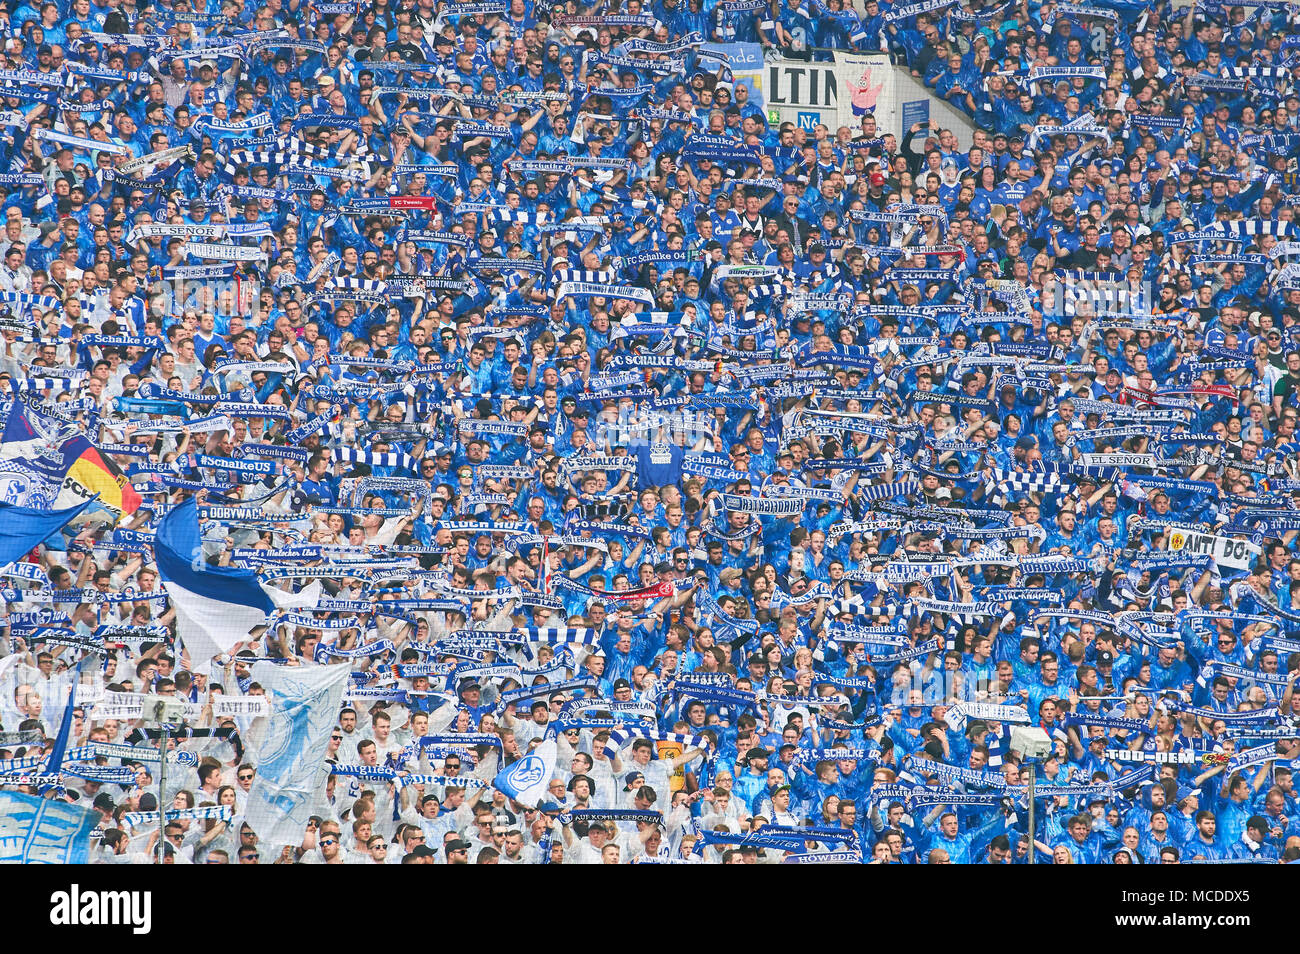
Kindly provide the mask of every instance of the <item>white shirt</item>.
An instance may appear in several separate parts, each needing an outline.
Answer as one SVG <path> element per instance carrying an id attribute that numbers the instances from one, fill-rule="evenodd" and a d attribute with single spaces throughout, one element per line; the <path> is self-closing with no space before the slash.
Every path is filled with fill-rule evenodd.
<path id="1" fill-rule="evenodd" d="M 17 270 L 10 269 L 7 265 L 0 265 L 0 289 L 15 292 L 25 292 L 29 290 L 31 279 L 31 269 L 21 264 Z"/>

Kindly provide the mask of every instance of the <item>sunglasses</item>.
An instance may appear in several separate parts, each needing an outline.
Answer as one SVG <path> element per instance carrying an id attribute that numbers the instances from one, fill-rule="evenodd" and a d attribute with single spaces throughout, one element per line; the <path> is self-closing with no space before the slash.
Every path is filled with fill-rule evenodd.
<path id="1" fill-rule="evenodd" d="M 320 839 L 321 846 L 337 844 L 337 839 L 331 838 L 324 838 Z"/>

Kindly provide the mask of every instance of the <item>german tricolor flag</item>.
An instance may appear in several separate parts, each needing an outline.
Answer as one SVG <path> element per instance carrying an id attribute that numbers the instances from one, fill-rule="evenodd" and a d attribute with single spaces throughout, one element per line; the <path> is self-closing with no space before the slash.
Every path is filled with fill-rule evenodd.
<path id="1" fill-rule="evenodd" d="M 60 495 L 60 506 L 72 505 L 98 496 L 98 504 L 112 516 L 115 523 L 123 517 L 134 512 L 142 502 L 140 495 L 136 492 L 121 469 L 84 437 L 73 437 L 61 446 L 67 470 Z"/>

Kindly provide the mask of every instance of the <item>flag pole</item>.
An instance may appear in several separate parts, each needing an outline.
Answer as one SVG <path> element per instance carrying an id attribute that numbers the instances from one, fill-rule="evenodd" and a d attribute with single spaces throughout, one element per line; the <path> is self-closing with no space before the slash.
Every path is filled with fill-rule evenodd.
<path id="1" fill-rule="evenodd" d="M 165 723 L 161 723 L 162 737 L 158 789 L 159 835 L 156 864 L 164 864 L 166 813 L 164 800 L 167 757 L 167 750 L 170 742 L 169 725 Z"/>
<path id="2" fill-rule="evenodd" d="M 1036 773 L 1034 765 L 1030 764 L 1028 788 L 1029 806 L 1028 828 L 1029 836 L 1029 853 L 1028 864 L 1035 864 L 1035 856 L 1036 852 L 1035 843 L 1036 830 L 1035 807 L 1035 781 Z"/>

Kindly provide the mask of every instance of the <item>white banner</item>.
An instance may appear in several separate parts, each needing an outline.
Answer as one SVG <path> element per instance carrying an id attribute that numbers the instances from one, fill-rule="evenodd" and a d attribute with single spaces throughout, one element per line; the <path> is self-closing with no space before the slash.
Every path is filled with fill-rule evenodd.
<path id="1" fill-rule="evenodd" d="M 1183 551 L 1195 554 L 1211 554 L 1219 566 L 1242 570 L 1248 569 L 1258 559 L 1262 547 L 1244 540 L 1193 531 L 1177 527 L 1167 526 L 1165 532 L 1169 551 Z"/>
<path id="2" fill-rule="evenodd" d="M 861 117 L 870 111 L 876 119 L 878 135 L 893 134 L 900 142 L 913 122 L 930 120 L 932 130 L 952 129 L 963 149 L 971 144 L 974 124 L 967 115 L 936 96 L 905 68 L 894 66 L 885 53 L 836 53 L 833 64 L 781 59 L 766 62 L 761 74 L 762 105 L 770 123 L 791 122 L 811 133 L 819 123 L 827 126 L 833 136 L 838 126 L 848 126 L 857 137 L 861 132 Z"/>
<path id="3" fill-rule="evenodd" d="M 104 692 L 100 701 L 81 700 L 81 704 L 90 704 L 90 718 L 97 723 L 112 719 L 123 721 L 132 721 L 142 719 L 145 695 L 136 693 Z M 199 703 L 185 701 L 185 720 L 190 721 L 201 718 L 203 706 Z"/>
<path id="4" fill-rule="evenodd" d="M 257 750 L 256 775 L 245 812 L 250 825 L 266 845 L 298 844 L 316 802 L 316 795 L 325 778 L 322 765 L 351 668 L 346 665 L 284 667 L 260 661 L 253 666 L 253 678 L 263 686 L 272 709 Z"/>
<path id="5" fill-rule="evenodd" d="M 634 300 L 653 308 L 655 300 L 648 289 L 622 285 L 585 282 L 563 282 L 558 287 L 555 297 L 557 301 L 573 296 L 597 296 L 609 298 L 618 298 Z"/>
<path id="6" fill-rule="evenodd" d="M 226 262 L 247 261 L 264 261 L 267 257 L 266 252 L 257 247 L 241 246 L 218 243 L 211 243 L 190 241 L 186 243 L 185 250 L 188 254 L 202 258 Z"/>
<path id="7" fill-rule="evenodd" d="M 214 718 L 257 717 L 270 715 L 271 711 L 270 701 L 265 695 L 253 696 L 234 696 L 222 695 L 213 700 L 212 705 Z"/>
<path id="8" fill-rule="evenodd" d="M 1083 467 L 1104 467 L 1127 468 L 1133 467 L 1154 468 L 1157 464 L 1152 454 L 1124 453 L 1090 453 L 1081 455 L 1079 462 Z"/>

